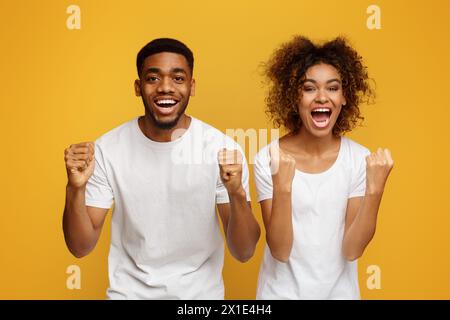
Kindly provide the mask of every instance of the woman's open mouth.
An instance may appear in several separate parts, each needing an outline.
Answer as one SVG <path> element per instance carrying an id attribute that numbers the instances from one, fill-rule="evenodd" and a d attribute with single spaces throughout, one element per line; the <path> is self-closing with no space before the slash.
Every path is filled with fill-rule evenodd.
<path id="1" fill-rule="evenodd" d="M 331 112 L 332 114 L 331 108 L 321 107 L 320 108 L 316 108 L 311 111 L 311 114 L 314 125 L 319 128 L 323 128 L 327 127 L 330 122 Z"/>

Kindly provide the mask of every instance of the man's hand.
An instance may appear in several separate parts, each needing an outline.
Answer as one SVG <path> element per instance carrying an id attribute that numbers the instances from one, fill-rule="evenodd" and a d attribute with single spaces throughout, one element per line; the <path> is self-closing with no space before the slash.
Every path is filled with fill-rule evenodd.
<path id="1" fill-rule="evenodd" d="M 218 152 L 218 157 L 220 172 L 220 176 L 223 183 L 227 190 L 229 194 L 243 192 L 244 190 L 242 184 L 242 166 L 243 158 L 241 153 L 237 150 L 228 150 L 224 148 Z"/>
<path id="2" fill-rule="evenodd" d="M 390 152 L 388 149 L 384 149 L 378 148 L 377 152 L 375 152 L 366 157 L 366 195 L 379 195 L 383 193 L 386 182 L 394 163 Z"/>
<path id="3" fill-rule="evenodd" d="M 281 150 L 278 145 L 274 145 L 272 144 L 269 149 L 270 157 L 270 165 L 272 177 L 273 185 L 274 189 L 291 192 L 292 183 L 295 173 L 295 168 L 296 162 L 292 155 L 286 153 Z"/>
<path id="4" fill-rule="evenodd" d="M 72 145 L 65 150 L 65 159 L 66 169 L 68 177 L 68 182 L 69 186 L 77 188 L 82 187 L 86 185 L 88 180 L 93 173 L 95 164 L 94 151 L 94 142 L 85 142 L 81 143 Z"/>

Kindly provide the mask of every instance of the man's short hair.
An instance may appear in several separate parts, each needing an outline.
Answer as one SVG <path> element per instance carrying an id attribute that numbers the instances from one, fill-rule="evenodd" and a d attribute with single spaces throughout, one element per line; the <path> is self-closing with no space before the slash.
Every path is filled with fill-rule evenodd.
<path id="1" fill-rule="evenodd" d="M 138 75 L 140 76 L 144 62 L 147 57 L 158 53 L 165 52 L 170 52 L 179 54 L 183 55 L 186 59 L 188 63 L 190 69 L 191 75 L 193 74 L 194 60 L 193 53 L 185 44 L 178 40 L 169 38 L 160 38 L 153 40 L 144 46 L 138 53 L 136 63 Z"/>

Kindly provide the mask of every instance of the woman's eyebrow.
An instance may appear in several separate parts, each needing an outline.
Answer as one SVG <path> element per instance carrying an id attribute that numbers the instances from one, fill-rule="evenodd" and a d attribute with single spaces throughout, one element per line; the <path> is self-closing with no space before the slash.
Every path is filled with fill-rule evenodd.
<path id="1" fill-rule="evenodd" d="M 327 81 L 327 83 L 336 82 L 341 83 L 341 80 L 340 80 L 336 78 L 335 79 L 331 79 Z"/>
<path id="2" fill-rule="evenodd" d="M 334 79 L 327 80 L 326 83 L 337 82 L 341 83 L 341 80 L 337 78 L 332 78 Z M 317 81 L 313 79 L 307 78 L 309 79 L 305 79 L 303 82 L 303 83 L 308 82 L 317 83 Z"/>
<path id="3" fill-rule="evenodd" d="M 336 78 L 334 79 L 327 80 L 326 84 L 327 83 L 336 82 L 334 81 L 341 83 L 341 80 L 340 80 Z M 305 79 L 302 83 L 308 82 L 317 83 L 317 81 L 313 79 Z"/>

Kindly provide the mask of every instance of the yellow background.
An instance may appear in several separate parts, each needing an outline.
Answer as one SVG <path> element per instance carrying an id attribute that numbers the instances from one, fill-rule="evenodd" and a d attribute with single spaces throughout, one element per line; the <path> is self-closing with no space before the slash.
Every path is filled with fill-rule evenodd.
<path id="1" fill-rule="evenodd" d="M 224 131 L 228 128 L 270 128 L 264 113 L 265 87 L 261 85 L 260 63 L 266 60 L 275 48 L 295 34 L 303 34 L 315 40 L 325 40 L 345 34 L 364 58 L 370 73 L 377 83 L 377 104 L 361 108 L 366 118 L 365 125 L 348 136 L 373 150 L 379 146 L 391 148 L 396 163 L 380 209 L 377 233 L 359 263 L 360 285 L 363 299 L 450 299 L 450 223 L 449 78 L 450 1 L 327 0 L 317 1 L 286 0 L 184 1 L 87 1 L 0 1 L 1 54 L 0 101 L 1 122 L 0 193 L 1 206 L 0 225 L 0 299 L 104 299 L 107 286 L 107 258 L 110 233 L 108 219 L 97 247 L 90 255 L 80 260 L 71 256 L 65 246 L 61 225 L 66 179 L 62 150 L 72 143 L 95 139 L 107 131 L 144 112 L 141 100 L 133 95 L 133 82 L 136 76 L 135 59 L 138 50 L 153 38 L 166 36 L 181 39 L 195 52 L 196 64 L 197 96 L 191 99 L 188 113 Z M 227 299 L 253 299 L 265 239 L 262 234 L 254 259 L 244 265 L 236 262 L 226 253 L 224 276 Z M 381 30 L 368 30 L 366 8 L 372 3 L 381 7 Z M 81 290 L 68 290 L 66 268 L 73 263 L 81 267 Z M 81 7 L 81 30 L 68 30 L 66 9 L 71 3 Z M 369 290 L 366 286 L 368 265 L 378 265 L 381 269 L 381 290 Z M 253 202 L 254 212 L 262 224 L 259 205 Z M 256 199 L 253 181 L 251 198 Z"/>

